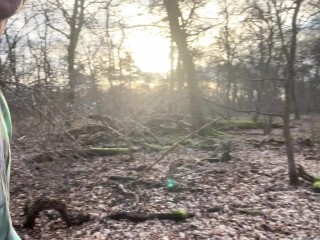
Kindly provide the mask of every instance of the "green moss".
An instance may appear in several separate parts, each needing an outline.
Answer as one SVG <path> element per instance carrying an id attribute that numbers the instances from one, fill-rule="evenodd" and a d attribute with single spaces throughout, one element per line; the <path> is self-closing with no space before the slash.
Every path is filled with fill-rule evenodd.
<path id="1" fill-rule="evenodd" d="M 184 210 L 175 210 L 173 211 L 172 212 L 172 213 L 180 216 L 183 218 L 188 218 L 190 214 L 186 211 Z"/>
<path id="2" fill-rule="evenodd" d="M 320 181 L 320 178 L 319 177 L 315 177 L 314 180 L 314 182 Z"/>
<path id="3" fill-rule="evenodd" d="M 199 131 L 199 134 L 202 136 L 212 136 L 210 137 L 220 138 L 226 135 L 226 134 L 220 131 L 213 129 L 215 128 L 208 127 L 206 128 L 205 128 Z"/>
<path id="4" fill-rule="evenodd" d="M 154 144 L 143 143 L 145 149 L 158 152 L 165 151 L 166 151 L 171 147 L 169 146 L 162 146 Z"/>
<path id="5" fill-rule="evenodd" d="M 264 126 L 265 125 L 261 122 L 245 121 L 226 121 L 221 123 L 224 123 L 226 125 L 230 125 L 237 128 L 242 129 L 262 129 Z"/>
<path id="6" fill-rule="evenodd" d="M 313 184 L 313 188 L 319 190 L 320 190 L 320 181 L 315 181 Z"/>
<path id="7" fill-rule="evenodd" d="M 190 139 L 185 140 L 184 142 L 180 143 L 185 146 L 193 146 L 196 144 Z"/>

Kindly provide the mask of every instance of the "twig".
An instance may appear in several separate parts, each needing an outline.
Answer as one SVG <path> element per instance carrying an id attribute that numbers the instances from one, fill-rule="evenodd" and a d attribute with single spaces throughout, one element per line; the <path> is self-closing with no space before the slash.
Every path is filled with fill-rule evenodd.
<path id="1" fill-rule="evenodd" d="M 174 144 L 165 152 L 152 164 L 140 173 L 139 176 L 140 177 L 146 172 L 150 170 L 151 169 L 163 159 L 173 150 L 183 142 L 187 140 L 191 137 L 196 134 L 203 129 L 218 121 L 222 119 L 223 118 L 220 118 L 213 120 L 199 128 L 190 134 L 180 140 Z"/>
<path id="2" fill-rule="evenodd" d="M 255 81 L 269 81 L 267 80 L 274 81 L 283 81 L 283 82 L 287 80 L 284 78 L 268 77 L 270 78 L 262 78 L 258 79 L 250 78 L 243 78 L 244 80 Z"/>
<path id="3" fill-rule="evenodd" d="M 125 189 L 123 185 L 121 184 L 119 184 L 118 187 L 121 191 L 123 194 L 131 196 L 134 196 L 135 200 L 135 207 L 137 208 L 139 204 L 139 197 L 135 192 Z"/>
<path id="4" fill-rule="evenodd" d="M 101 120 L 102 124 L 107 128 L 118 135 L 118 136 L 123 138 L 126 143 L 127 143 L 129 151 L 129 155 L 131 160 L 135 159 L 134 154 L 133 155 L 134 149 L 132 143 L 129 139 L 126 134 L 124 134 L 120 133 L 120 132 L 109 125 L 106 121 L 106 119 L 102 119 L 104 120 Z M 114 121 L 116 125 L 119 125 L 120 123 Z"/>
<path id="5" fill-rule="evenodd" d="M 0 80 L 0 82 L 4 84 L 13 85 L 21 87 L 32 90 L 41 92 L 40 90 L 32 87 L 30 87 L 20 83 L 3 80 Z"/>
<path id="6" fill-rule="evenodd" d="M 26 219 L 23 227 L 26 228 L 32 229 L 35 225 L 35 221 L 41 211 L 54 209 L 60 213 L 62 219 L 64 220 L 68 227 L 72 226 L 73 225 L 79 225 L 90 220 L 90 216 L 87 214 L 83 214 L 71 215 L 67 213 L 67 208 L 66 204 L 60 201 L 55 199 L 51 199 L 48 197 L 42 196 L 33 203 L 31 207 L 26 206 L 25 209 Z"/>
<path id="7" fill-rule="evenodd" d="M 213 104 L 219 107 L 230 110 L 235 112 L 246 113 L 255 113 L 268 116 L 276 116 L 282 118 L 283 118 L 283 115 L 276 113 L 267 113 L 254 110 L 240 110 L 225 106 L 214 102 L 206 98 L 203 98 L 204 100 Z"/>

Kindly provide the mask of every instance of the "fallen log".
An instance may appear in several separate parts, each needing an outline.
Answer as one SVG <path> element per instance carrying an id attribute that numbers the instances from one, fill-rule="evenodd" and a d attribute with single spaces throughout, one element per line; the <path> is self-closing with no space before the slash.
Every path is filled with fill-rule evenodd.
<path id="1" fill-rule="evenodd" d="M 87 125 L 75 128 L 70 129 L 66 131 L 67 136 L 68 135 L 77 136 L 81 134 L 90 133 L 94 133 L 102 131 L 103 132 L 107 132 L 108 130 L 108 128 L 106 126 L 97 124 L 89 124 Z"/>
<path id="2" fill-rule="evenodd" d="M 49 198 L 50 197 L 42 197 L 38 199 L 31 205 L 31 207 L 26 206 L 25 211 L 26 219 L 24 224 L 23 227 L 26 228 L 32 229 L 33 228 L 35 224 L 35 220 L 39 215 L 40 212 L 44 210 L 55 210 L 59 212 L 63 221 L 65 222 L 68 227 L 72 226 L 73 225 L 79 225 L 85 222 L 90 220 L 90 216 L 87 214 L 82 214 L 72 215 L 67 213 L 67 208 L 66 204 L 58 200 Z"/>
<path id="3" fill-rule="evenodd" d="M 192 213 L 191 213 L 184 211 L 172 211 L 174 212 L 166 213 L 144 213 L 124 212 L 120 212 L 112 214 L 107 217 L 108 218 L 115 220 L 128 220 L 134 222 L 141 222 L 146 221 L 151 219 L 170 220 L 176 221 L 180 221 L 196 216 Z"/>

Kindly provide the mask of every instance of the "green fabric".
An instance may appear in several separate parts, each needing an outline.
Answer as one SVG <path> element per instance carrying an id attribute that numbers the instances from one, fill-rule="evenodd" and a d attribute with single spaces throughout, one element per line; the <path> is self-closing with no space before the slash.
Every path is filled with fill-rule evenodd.
<path id="1" fill-rule="evenodd" d="M 11 119 L 8 107 L 2 92 L 0 92 L 0 154 L 0 240 L 21 240 L 15 231 L 12 226 L 10 215 L 9 206 L 9 190 L 10 168 L 10 153 L 10 142 L 12 131 Z"/>
<path id="2" fill-rule="evenodd" d="M 12 127 L 11 118 L 8 106 L 6 101 L 1 91 L 0 93 L 0 102 L 1 112 L 2 112 L 5 123 L 5 124 L 7 131 L 7 137 L 11 138 L 12 132 Z"/>

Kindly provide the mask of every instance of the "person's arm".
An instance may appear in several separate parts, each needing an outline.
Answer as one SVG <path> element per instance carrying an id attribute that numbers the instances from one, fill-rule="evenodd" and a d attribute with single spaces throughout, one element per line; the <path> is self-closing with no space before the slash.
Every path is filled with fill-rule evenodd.
<path id="1" fill-rule="evenodd" d="M 10 167 L 10 142 L 11 128 L 11 122 L 9 110 L 5 100 L 0 89 L 0 146 L 1 144 L 0 153 L 0 240 L 21 240 L 14 229 L 10 218 L 9 203 L 9 189 Z M 25 0 L 0 0 L 0 38 L 6 26 L 7 19 L 16 13 L 22 6 Z"/>
<path id="2" fill-rule="evenodd" d="M 15 13 L 21 6 L 23 2 L 23 0 L 0 0 L 0 20 L 4 20 L 15 14 Z"/>

